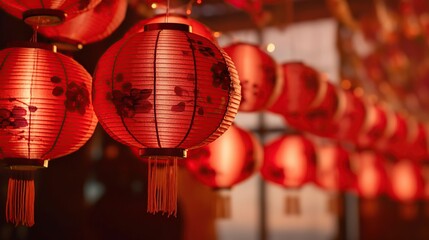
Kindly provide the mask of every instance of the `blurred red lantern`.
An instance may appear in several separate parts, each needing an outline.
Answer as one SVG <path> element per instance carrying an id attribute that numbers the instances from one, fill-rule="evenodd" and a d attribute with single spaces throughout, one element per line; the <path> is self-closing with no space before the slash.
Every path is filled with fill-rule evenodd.
<path id="1" fill-rule="evenodd" d="M 261 145 L 253 135 L 246 131 L 236 126 L 231 126 L 223 135 L 213 142 L 203 147 L 188 151 L 188 158 L 186 162 L 187 169 L 201 182 L 206 185 L 215 189 L 229 189 L 248 178 L 256 171 L 258 170 L 262 162 L 263 154 Z M 229 199 L 229 193 L 224 191 L 223 199 L 219 208 L 220 214 L 217 216 L 229 217 L 229 207 L 225 201 Z"/>
<path id="2" fill-rule="evenodd" d="M 365 119 L 361 130 L 358 134 L 356 144 L 360 147 L 365 148 L 374 146 L 376 142 L 382 138 L 386 130 L 387 126 L 387 119 L 388 115 L 382 105 L 369 103 L 365 105 L 367 106 L 367 110 L 365 115 Z"/>
<path id="3" fill-rule="evenodd" d="M 127 7 L 127 0 L 104 0 L 94 8 L 60 25 L 44 27 L 39 28 L 39 32 L 45 36 L 59 42 L 74 45 L 87 44 L 99 41 L 105 38 L 118 28 L 124 19 Z"/>
<path id="4" fill-rule="evenodd" d="M 424 187 L 424 182 L 418 165 L 414 162 L 407 159 L 396 160 L 394 163 L 387 163 L 386 166 L 388 176 L 389 190 L 389 196 L 398 201 L 403 202 L 411 202 L 416 200 L 423 195 Z"/>
<path id="5" fill-rule="evenodd" d="M 314 180 L 315 174 L 315 166 L 316 156 L 314 147 L 312 142 L 300 135 L 285 135 L 264 146 L 264 160 L 261 170 L 261 174 L 264 179 L 269 182 L 275 183 L 287 189 L 297 189 Z M 291 212 L 298 213 L 299 211 L 299 200 L 295 198 L 286 198 L 286 210 Z"/>
<path id="6" fill-rule="evenodd" d="M 351 170 L 348 153 L 345 149 L 338 144 L 326 144 L 316 147 L 317 158 L 316 164 L 315 183 L 322 188 L 330 192 L 336 192 L 345 191 L 351 188 L 354 181 L 353 174 Z"/>
<path id="7" fill-rule="evenodd" d="M 265 110 L 273 101 L 273 92 L 276 85 L 277 73 L 277 63 L 268 54 L 261 50 L 258 46 L 244 43 L 237 43 L 224 47 L 225 52 L 231 57 L 237 69 L 242 89 L 242 98 L 239 110 L 248 112 Z"/>
<path id="8" fill-rule="evenodd" d="M 226 54 L 208 39 L 187 31 L 189 26 L 181 24 L 165 23 L 146 25 L 145 31 L 119 41 L 107 50 L 98 63 L 94 79 L 94 108 L 101 124 L 110 136 L 121 143 L 141 149 L 141 156 L 149 158 L 148 212 L 162 211 L 171 214 L 176 214 L 176 169 L 177 159 L 186 157 L 187 149 L 203 146 L 213 141 L 225 132 L 232 123 L 238 110 L 241 93 L 236 71 L 232 62 Z"/>
<path id="9" fill-rule="evenodd" d="M 163 23 L 167 18 L 169 23 L 179 23 L 189 25 L 192 29 L 192 33 L 202 36 L 214 42 L 216 42 L 215 38 L 212 31 L 206 26 L 202 23 L 198 21 L 187 16 L 176 14 L 169 14 L 167 17 L 164 13 L 138 22 L 134 26 L 130 28 L 124 36 L 126 38 L 131 36 L 136 33 L 143 32 L 145 25 L 156 23 Z"/>
<path id="10" fill-rule="evenodd" d="M 326 92 L 326 81 L 323 81 L 321 75 L 313 69 L 300 62 L 292 62 L 288 63 L 281 64 L 281 73 L 278 79 L 279 90 L 280 92 L 279 96 L 275 96 L 273 104 L 268 109 L 269 111 L 286 116 L 290 114 L 295 114 L 305 112 L 307 109 L 319 104 Z"/>
<path id="11" fill-rule="evenodd" d="M 416 120 L 411 117 L 407 118 L 407 124 L 408 134 L 406 140 L 406 146 L 403 146 L 402 149 L 396 149 L 395 155 L 399 157 L 408 158 L 411 160 L 420 161 L 425 159 L 429 156 L 428 149 L 428 131 L 427 126 L 423 123 Z"/>
<path id="12" fill-rule="evenodd" d="M 356 177 L 355 188 L 358 193 L 360 197 L 368 199 L 376 198 L 377 197 L 386 191 L 387 185 L 386 173 L 384 169 L 383 162 L 383 158 L 378 154 L 372 151 L 366 150 L 362 150 L 352 154 L 351 159 L 352 168 L 354 172 Z"/>
<path id="13" fill-rule="evenodd" d="M 34 171 L 38 168 L 47 167 L 48 160 L 56 158 L 72 153 L 81 147 L 90 137 L 94 130 L 97 120 L 91 104 L 91 77 L 82 66 L 69 57 L 54 52 L 50 49 L 43 49 L 41 45 L 27 43 L 27 46 L 6 48 L 0 52 L 0 73 L 1 77 L 0 100 L 0 158 L 4 160 L 11 170 L 6 208 L 7 221 L 19 225 L 32 226 L 34 222 Z"/>
<path id="14" fill-rule="evenodd" d="M 399 113 L 394 113 L 389 117 L 387 118 L 388 122 L 384 136 L 377 143 L 376 147 L 378 150 L 387 154 L 392 154 L 397 157 L 403 157 L 402 152 L 404 151 L 404 147 L 407 143 L 407 137 L 408 133 L 407 122 L 404 116 Z"/>
<path id="15" fill-rule="evenodd" d="M 342 211 L 339 193 L 349 190 L 354 183 L 353 173 L 351 171 L 348 153 L 345 149 L 338 144 L 326 143 L 316 147 L 317 158 L 316 165 L 315 178 L 314 180 L 317 185 L 328 192 L 330 196 L 328 207 L 329 211 L 333 213 L 340 214 Z"/>
<path id="16" fill-rule="evenodd" d="M 327 124 L 332 125 L 332 130 L 335 134 L 336 131 L 335 138 L 342 140 L 348 140 L 356 142 L 358 135 L 361 131 L 363 127 L 365 120 L 367 108 L 362 99 L 356 96 L 351 92 L 343 92 L 342 96 L 344 97 L 343 102 L 344 107 L 343 111 L 337 121 L 329 123 Z"/>
<path id="17" fill-rule="evenodd" d="M 6 1 L 0 1 L 0 7 L 10 14 L 20 19 L 23 19 L 27 24 L 37 26 L 57 25 L 63 22 L 67 19 L 71 19 L 81 13 L 93 8 L 102 1 L 100 0 L 64 0 L 60 1 L 46 0 L 27 0 L 23 1 L 19 0 L 10 0 Z"/>
<path id="18" fill-rule="evenodd" d="M 321 100 L 316 103 L 312 106 L 306 112 L 294 114 L 289 114 L 285 116 L 287 122 L 294 127 L 304 131 L 307 131 L 320 136 L 333 138 L 337 133 L 332 128 L 332 123 L 338 121 L 341 114 L 341 110 L 339 108 L 339 104 L 338 89 L 335 88 L 335 86 L 327 82 L 326 89 Z"/>

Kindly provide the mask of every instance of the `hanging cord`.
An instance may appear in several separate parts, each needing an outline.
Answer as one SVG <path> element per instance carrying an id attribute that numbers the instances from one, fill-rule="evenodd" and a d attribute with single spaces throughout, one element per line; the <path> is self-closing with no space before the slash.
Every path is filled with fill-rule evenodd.
<path id="1" fill-rule="evenodd" d="M 170 0 L 167 0 L 167 7 L 165 17 L 165 22 L 168 23 L 169 12 L 170 8 Z"/>
<path id="2" fill-rule="evenodd" d="M 37 34 L 39 27 L 38 25 L 34 26 L 33 27 L 33 34 L 30 40 L 32 42 L 36 42 L 38 41 L 37 36 Z"/>

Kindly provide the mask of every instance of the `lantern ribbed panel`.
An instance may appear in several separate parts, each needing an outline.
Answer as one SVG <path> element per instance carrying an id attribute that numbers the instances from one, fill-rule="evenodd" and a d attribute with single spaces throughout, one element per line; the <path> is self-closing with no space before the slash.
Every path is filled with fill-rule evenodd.
<path id="1" fill-rule="evenodd" d="M 80 13 L 88 10 L 93 8 L 102 1 L 100 0 L 87 0 L 83 1 L 79 0 L 0 0 L 0 7 L 10 14 L 22 20 L 22 15 L 25 11 L 29 10 L 40 9 L 51 9 L 60 10 L 66 13 L 68 18 L 72 18 Z"/>
<path id="2" fill-rule="evenodd" d="M 210 144 L 197 149 L 193 149 L 188 152 L 188 157 L 186 161 L 186 167 L 198 180 L 204 184 L 213 188 L 229 188 L 238 183 L 250 177 L 259 168 L 262 161 L 262 147 L 252 134 L 238 127 L 233 125 L 221 136 Z"/>
<path id="3" fill-rule="evenodd" d="M 1 83 L 0 94 L 0 158 L 19 158 L 41 160 L 57 158 L 75 151 L 81 147 L 90 137 L 94 131 L 97 120 L 91 104 L 91 77 L 82 66 L 69 57 L 47 50 L 36 48 L 8 48 L 0 51 L 0 79 Z"/>
<path id="4" fill-rule="evenodd" d="M 169 14 L 168 18 L 168 22 L 173 23 L 179 23 L 186 24 L 192 27 L 192 33 L 202 36 L 214 42 L 217 42 L 211 30 L 206 26 L 202 23 L 194 19 L 181 15 L 177 15 Z M 161 14 L 147 19 L 141 20 L 128 30 L 128 32 L 123 36 L 126 38 L 131 36 L 136 33 L 143 32 L 144 30 L 144 26 L 148 24 L 157 23 L 164 23 L 166 19 L 165 14 Z"/>
<path id="5" fill-rule="evenodd" d="M 264 160 L 261 171 L 262 177 L 266 180 L 280 185 L 287 188 L 298 188 L 307 183 L 314 180 L 316 155 L 314 147 L 312 142 L 300 135 L 286 135 L 275 140 L 264 147 Z"/>
<path id="6" fill-rule="evenodd" d="M 224 47 L 225 52 L 229 55 L 234 62 L 238 72 L 241 86 L 242 98 L 239 110 L 248 112 L 265 110 L 272 101 L 271 99 L 273 95 L 274 87 L 276 85 L 277 75 L 277 65 L 273 58 L 259 48 L 258 46 L 249 44 L 237 43 Z"/>
<path id="7" fill-rule="evenodd" d="M 87 44 L 102 40 L 108 36 L 119 27 L 123 20 L 124 20 L 127 8 L 127 0 L 104 0 L 94 8 L 76 17 L 57 26 L 41 27 L 38 31 L 45 36 L 52 39 L 69 43 L 76 43 Z"/>
<path id="8" fill-rule="evenodd" d="M 106 131 L 115 139 L 124 144 L 140 148 L 180 148 L 184 149 L 204 145 L 219 137 L 232 124 L 239 106 L 240 98 L 240 88 L 236 72 L 232 62 L 229 57 L 206 38 L 184 31 L 164 29 L 146 31 L 121 40 L 108 49 L 99 62 L 94 76 L 94 107 L 100 122 Z"/>

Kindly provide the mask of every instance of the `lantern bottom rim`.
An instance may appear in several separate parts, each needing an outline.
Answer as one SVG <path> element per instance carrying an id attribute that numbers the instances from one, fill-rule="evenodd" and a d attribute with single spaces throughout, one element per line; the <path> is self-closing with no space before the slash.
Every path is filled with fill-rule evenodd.
<path id="1" fill-rule="evenodd" d="M 23 19 L 26 24 L 33 26 L 54 26 L 64 22 L 65 18 L 66 18 L 66 14 L 64 11 L 56 9 L 48 9 L 42 8 L 40 9 L 31 9 L 24 12 L 23 13 Z"/>
<path id="2" fill-rule="evenodd" d="M 187 156 L 187 151 L 186 149 L 178 148 L 141 148 L 143 149 L 139 149 L 139 154 L 140 156 L 145 158 L 150 157 L 169 157 L 186 158 Z"/>
<path id="3" fill-rule="evenodd" d="M 30 170 L 34 170 L 42 168 L 47 168 L 48 166 L 48 160 L 33 159 L 17 158 L 6 158 L 5 161 L 6 167 L 12 170 L 20 170 L 25 171 Z"/>

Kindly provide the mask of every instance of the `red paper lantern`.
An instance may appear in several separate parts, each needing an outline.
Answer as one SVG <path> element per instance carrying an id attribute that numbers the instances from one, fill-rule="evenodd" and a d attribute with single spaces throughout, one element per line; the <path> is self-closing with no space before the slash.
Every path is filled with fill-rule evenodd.
<path id="1" fill-rule="evenodd" d="M 407 137 L 408 133 L 407 122 L 404 116 L 399 113 L 393 113 L 388 119 L 388 124 L 386 128 L 386 131 L 384 135 L 377 144 L 376 147 L 379 151 L 384 152 L 388 154 L 392 154 L 397 157 L 403 157 L 402 152 L 407 142 Z"/>
<path id="2" fill-rule="evenodd" d="M 124 20 L 127 7 L 127 0 L 104 0 L 94 8 L 60 25 L 56 26 L 43 27 L 39 28 L 39 32 L 45 36 L 61 43 L 65 43 L 75 45 L 87 44 L 99 41 L 105 38 L 115 31 L 122 22 Z"/>
<path id="3" fill-rule="evenodd" d="M 424 186 L 424 182 L 418 165 L 414 162 L 407 159 L 402 159 L 392 163 L 386 164 L 388 177 L 389 189 L 389 196 L 398 201 L 403 202 L 411 202 L 416 200 L 423 195 Z"/>
<path id="4" fill-rule="evenodd" d="M 34 185 L 33 172 L 38 168 L 47 166 L 47 161 L 73 152 L 80 148 L 89 138 L 93 133 L 97 120 L 91 104 L 91 77 L 82 66 L 69 57 L 54 52 L 48 49 L 42 49 L 40 45 L 28 44 L 28 46 L 6 48 L 0 52 L 0 73 L 1 77 L 0 100 L 0 158 L 4 160 L 13 172 L 9 181 L 8 197 L 6 209 L 7 221 L 20 225 L 32 226 L 34 222 Z"/>
<path id="5" fill-rule="evenodd" d="M 377 141 L 382 138 L 386 130 L 388 123 L 387 119 L 388 115 L 382 105 L 370 103 L 366 105 L 367 109 L 364 122 L 361 130 L 358 134 L 357 138 L 356 143 L 359 147 L 364 148 L 373 147 Z"/>
<path id="6" fill-rule="evenodd" d="M 217 202 L 217 217 L 228 218 L 230 215 L 230 194 L 229 190 L 235 185 L 245 180 L 258 170 L 262 162 L 263 154 L 261 145 L 253 135 L 246 131 L 236 126 L 231 126 L 223 135 L 213 142 L 201 148 L 190 150 L 188 153 L 188 158 L 186 162 L 187 169 L 202 183 L 216 190 L 218 195 Z"/>
<path id="7" fill-rule="evenodd" d="M 313 106 L 318 105 L 325 95 L 326 91 L 326 81 L 322 80 L 323 78 L 318 72 L 311 68 L 300 62 L 292 62 L 290 63 L 285 63 L 281 65 L 281 77 L 278 78 L 278 82 L 280 94 L 276 96 L 274 102 L 268 109 L 269 111 L 286 116 L 290 114 L 295 115 L 304 112 Z"/>
<path id="8" fill-rule="evenodd" d="M 186 166 L 197 179 L 204 184 L 213 188 L 229 188 L 246 179 L 252 175 L 259 167 L 262 161 L 262 148 L 257 140 L 248 132 L 236 126 L 231 126 L 223 135 L 213 142 L 203 147 L 188 151 L 188 158 L 186 162 Z"/>
<path id="9" fill-rule="evenodd" d="M 261 175 L 266 181 L 274 183 L 289 189 L 297 189 L 314 180 L 315 172 L 315 165 L 316 157 L 315 150 L 311 141 L 300 135 L 285 135 L 264 146 L 264 159 L 261 171 Z M 297 197 L 289 196 L 286 199 L 286 212 L 291 213 L 298 214 L 300 211 L 299 201 Z"/>
<path id="10" fill-rule="evenodd" d="M 172 214 L 176 214 L 176 159 L 186 157 L 186 150 L 208 144 L 224 133 L 232 123 L 238 110 L 241 93 L 236 71 L 232 62 L 226 54 L 208 39 L 187 31 L 189 26 L 181 24 L 165 23 L 146 25 L 145 31 L 119 41 L 107 50 L 98 63 L 94 79 L 94 108 L 101 124 L 110 136 L 121 143 L 141 149 L 141 156 L 149 157 L 148 212 L 162 211 Z"/>
<path id="11" fill-rule="evenodd" d="M 337 122 L 340 118 L 341 114 L 341 110 L 339 110 L 339 99 L 338 92 L 339 90 L 335 88 L 335 86 L 330 83 L 326 82 L 326 88 L 324 92 L 323 96 L 320 101 L 317 102 L 303 113 L 299 113 L 289 114 L 285 116 L 286 120 L 289 124 L 295 128 L 305 131 L 307 131 L 320 136 L 334 138 L 337 132 L 332 129 L 332 123 Z"/>
<path id="12" fill-rule="evenodd" d="M 337 144 L 327 144 L 316 147 L 317 157 L 315 179 L 315 183 L 322 188 L 330 192 L 337 192 L 349 190 L 354 182 L 353 175 L 351 171 L 348 153 L 344 148 Z"/>
<path id="13" fill-rule="evenodd" d="M 126 38 L 131 36 L 136 33 L 143 32 L 145 25 L 156 23 L 164 23 L 167 17 L 169 23 L 179 23 L 189 25 L 192 29 L 192 33 L 202 36 L 214 42 L 216 42 L 215 38 L 212 31 L 206 26 L 202 23 L 198 21 L 187 16 L 175 14 L 169 14 L 168 17 L 164 14 L 162 14 L 141 21 L 134 25 L 124 36 Z"/>
<path id="14" fill-rule="evenodd" d="M 249 112 L 256 111 L 260 111 L 265 109 L 273 103 L 273 92 L 276 85 L 277 73 L 277 66 L 275 61 L 270 56 L 255 45 L 240 43 L 236 43 L 223 48 L 225 52 L 231 57 L 237 69 L 242 89 L 242 98 L 239 110 Z"/>
<path id="15" fill-rule="evenodd" d="M 0 1 L 0 7 L 10 14 L 20 19 L 22 19 L 28 24 L 37 26 L 56 25 L 74 17 L 81 13 L 93 8 L 102 1 L 100 0 L 64 0 L 60 1 L 48 0 L 8 0 L 6 1 Z"/>
<path id="16" fill-rule="evenodd" d="M 361 150 L 353 154 L 351 158 L 352 164 L 352 168 L 354 171 L 356 178 L 355 187 L 360 197 L 368 199 L 376 198 L 381 194 L 385 192 L 387 187 L 387 182 L 386 175 L 383 164 L 383 158 L 378 154 L 374 152 L 367 150 Z"/>

